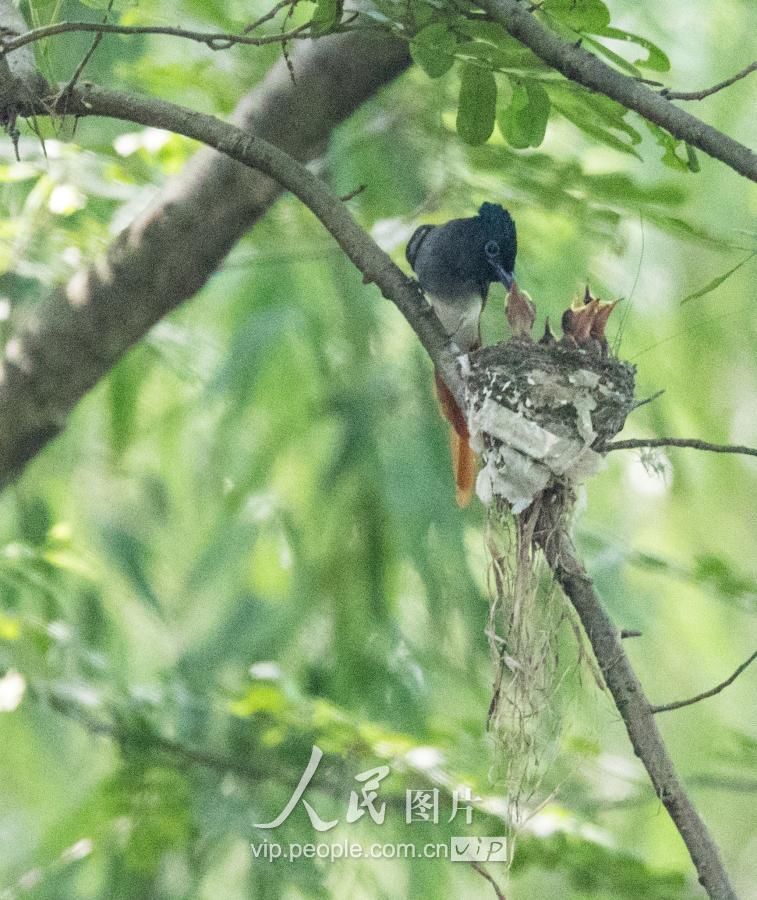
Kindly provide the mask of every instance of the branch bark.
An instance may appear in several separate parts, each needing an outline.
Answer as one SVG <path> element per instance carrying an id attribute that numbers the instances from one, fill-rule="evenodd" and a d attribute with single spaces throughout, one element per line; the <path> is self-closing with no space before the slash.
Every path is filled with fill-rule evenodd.
<path id="1" fill-rule="evenodd" d="M 476 0 L 477 4 L 496 21 L 502 24 L 513 37 L 532 50 L 539 58 L 571 80 L 589 89 L 603 94 L 665 129 L 671 134 L 723 162 L 735 171 L 753 181 L 757 181 L 757 155 L 747 147 L 678 107 L 634 78 L 621 74 L 579 46 L 565 41 L 542 25 L 520 0 Z"/>
<path id="2" fill-rule="evenodd" d="M 8 346 L 0 369 L 0 486 L 8 483 L 41 448 L 62 429 L 70 410 L 134 343 L 141 339 L 153 324 L 200 289 L 239 238 L 267 211 L 283 189 L 277 182 L 207 148 L 199 152 L 183 173 L 162 190 L 151 207 L 114 241 L 104 260 L 77 274 L 67 287 L 52 292 Z M 293 58 L 299 77 L 293 86 L 285 62 L 274 66 L 264 81 L 241 102 L 232 120 L 240 127 L 218 122 L 220 144 L 257 146 L 250 134 L 276 145 L 298 160 L 308 160 L 321 153 L 333 128 L 409 64 L 407 43 L 385 35 L 356 33 L 299 45 Z M 16 91 L 21 80 L 5 78 L 0 67 L 0 100 L 5 86 L 14 89 L 13 102 L 28 107 L 18 112 L 49 114 L 33 70 Z M 151 115 L 121 94 L 120 118 L 171 128 L 171 122 L 153 106 Z M 97 111 L 82 104 L 82 87 L 57 100 L 61 110 L 88 115 Z M 186 123 L 199 121 L 193 114 L 183 110 L 179 118 Z M 93 93 L 91 100 L 103 104 L 106 95 Z M 110 115 L 120 105 L 110 96 Z M 24 49 L 8 56 L 9 61 L 28 51 Z M 202 140 L 190 127 L 182 132 Z M 6 15 L 0 0 L 3 23 Z"/>
<path id="3" fill-rule="evenodd" d="M 699 877 L 699 881 L 712 900 L 737 900 L 724 868 L 717 846 L 682 785 L 655 721 L 653 708 L 649 703 L 622 644 L 620 635 L 604 607 L 560 518 L 563 505 L 557 496 L 551 504 L 545 497 L 535 535 L 535 541 L 542 549 L 555 578 L 576 610 L 588 637 L 608 688 L 623 720 L 635 753 L 645 766 L 657 794 L 667 810 L 686 845 Z"/>

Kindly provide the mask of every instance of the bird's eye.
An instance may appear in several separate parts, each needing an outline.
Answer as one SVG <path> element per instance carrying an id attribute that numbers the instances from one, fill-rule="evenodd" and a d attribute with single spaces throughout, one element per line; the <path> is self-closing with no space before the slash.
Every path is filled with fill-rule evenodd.
<path id="1" fill-rule="evenodd" d="M 497 242 L 490 240 L 485 244 L 484 249 L 485 255 L 490 259 L 497 257 L 500 253 L 500 248 Z"/>

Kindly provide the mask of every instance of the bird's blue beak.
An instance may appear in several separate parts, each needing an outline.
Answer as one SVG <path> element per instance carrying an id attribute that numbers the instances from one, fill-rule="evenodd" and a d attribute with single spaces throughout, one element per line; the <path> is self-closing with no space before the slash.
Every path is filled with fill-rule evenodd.
<path id="1" fill-rule="evenodd" d="M 490 261 L 496 273 L 498 278 L 509 292 L 510 289 L 514 281 L 513 273 L 506 271 L 502 265 L 495 261 Z"/>

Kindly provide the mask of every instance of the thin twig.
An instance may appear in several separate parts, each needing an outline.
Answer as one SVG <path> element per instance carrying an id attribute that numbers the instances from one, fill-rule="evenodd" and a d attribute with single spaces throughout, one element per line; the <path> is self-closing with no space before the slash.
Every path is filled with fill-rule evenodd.
<path id="1" fill-rule="evenodd" d="M 652 395 L 648 397 L 641 400 L 635 402 L 632 408 L 632 412 L 633 411 L 656 400 L 666 392 L 666 389 L 660 389 Z"/>
<path id="2" fill-rule="evenodd" d="M 715 85 L 710 88 L 692 92 L 675 92 L 668 89 L 663 89 L 659 94 L 669 100 L 679 100 L 690 101 L 701 100 L 719 91 L 732 85 L 757 70 L 757 60 L 748 65 L 734 76 Z"/>
<path id="3" fill-rule="evenodd" d="M 757 792 L 757 779 L 719 776 L 704 773 L 687 777 L 687 784 L 705 788 L 709 788 L 717 790 L 732 791 L 740 793 L 745 792 Z"/>
<path id="4" fill-rule="evenodd" d="M 627 639 L 634 638 L 642 636 L 642 631 L 635 629 L 621 629 L 620 635 L 621 639 Z"/>
<path id="5" fill-rule="evenodd" d="M 296 85 L 296 79 L 293 62 L 292 62 L 286 40 L 283 40 L 281 47 L 282 55 L 284 59 L 292 84 Z M 292 4 L 287 11 L 281 24 L 281 32 L 284 33 L 287 24 L 293 15 L 296 7 Z"/>
<path id="6" fill-rule="evenodd" d="M 354 198 L 359 195 L 365 191 L 367 186 L 365 184 L 362 184 L 339 198 L 342 202 L 346 202 Z"/>
<path id="7" fill-rule="evenodd" d="M 685 707 L 691 705 L 720 693 L 724 689 L 735 681 L 757 657 L 757 650 L 748 659 L 737 668 L 731 676 L 713 688 L 688 699 L 674 702 L 668 704 L 656 705 L 651 706 L 651 712 L 656 713 L 669 711 Z"/>
<path id="8" fill-rule="evenodd" d="M 470 863 L 471 867 L 490 883 L 498 900 L 506 900 L 506 897 L 497 883 L 491 875 L 481 863 L 476 861 L 471 861 Z"/>
<path id="9" fill-rule="evenodd" d="M 203 32 L 168 26 L 127 26 L 105 23 L 83 22 L 63 22 L 34 29 L 9 40 L 4 41 L 2 47 L 4 55 L 24 46 L 43 39 L 68 32 L 92 32 L 100 34 L 139 35 L 164 35 L 177 37 L 204 44 L 213 50 L 225 50 L 237 44 L 259 46 L 295 39 L 309 38 L 310 22 L 306 22 L 288 32 L 254 37 L 244 34 Z"/>
<path id="10" fill-rule="evenodd" d="M 243 34 L 248 34 L 263 24 L 275 17 L 276 14 L 282 9 L 288 6 L 294 7 L 298 0 L 280 0 L 274 7 L 265 14 L 245 27 L 243 30 Z"/>
<path id="11" fill-rule="evenodd" d="M 98 32 L 95 37 L 89 49 L 76 68 L 70 80 L 63 90 L 61 94 L 66 95 L 70 94 L 80 77 L 86 66 L 94 54 L 103 37 L 103 32 Z M 112 9 L 115 0 L 110 0 L 103 19 L 102 24 L 106 24 L 108 16 Z"/>
<path id="12" fill-rule="evenodd" d="M 613 441 L 601 447 L 601 453 L 618 450 L 663 447 L 669 446 L 695 449 L 719 453 L 739 454 L 757 456 L 757 449 L 739 445 L 722 445 L 696 439 L 670 438 L 659 438 L 655 439 L 633 439 Z"/>
<path id="13" fill-rule="evenodd" d="M 68 83 L 63 89 L 62 94 L 65 95 L 71 92 L 79 79 L 86 66 L 94 54 L 103 37 L 103 33 L 97 33 L 90 47 L 76 68 L 71 78 Z"/>

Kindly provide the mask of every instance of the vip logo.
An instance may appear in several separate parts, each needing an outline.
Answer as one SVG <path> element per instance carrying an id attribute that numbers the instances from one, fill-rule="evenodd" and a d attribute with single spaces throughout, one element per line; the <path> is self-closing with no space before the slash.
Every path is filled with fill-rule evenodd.
<path id="1" fill-rule="evenodd" d="M 495 837 L 452 837 L 450 843 L 450 861 L 476 862 L 507 862 L 507 850 L 506 839 L 503 835 Z"/>

